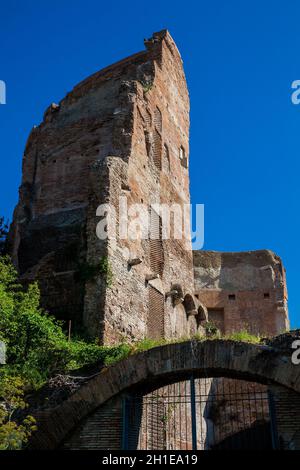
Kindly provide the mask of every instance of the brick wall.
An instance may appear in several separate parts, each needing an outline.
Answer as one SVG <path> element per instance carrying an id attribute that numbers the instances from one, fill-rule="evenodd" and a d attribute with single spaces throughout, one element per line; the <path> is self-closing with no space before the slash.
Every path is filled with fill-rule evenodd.
<path id="1" fill-rule="evenodd" d="M 287 294 L 286 287 L 285 272 L 280 258 L 268 250 L 234 253 L 226 253 L 207 251 L 194 251 L 195 293 L 200 300 L 212 314 L 217 310 L 223 314 L 223 327 L 224 334 L 245 329 L 253 333 L 265 336 L 274 336 L 288 330 Z"/>
<path id="2" fill-rule="evenodd" d="M 121 449 L 122 443 L 122 397 L 117 397 L 110 400 L 99 408 L 98 410 L 82 422 L 80 426 L 67 438 L 62 446 L 63 449 L 70 450 L 116 450 Z"/>
<path id="3" fill-rule="evenodd" d="M 300 395 L 286 388 L 280 387 L 271 387 L 271 391 L 274 398 L 274 415 L 276 422 L 276 427 L 278 438 L 278 448 L 286 450 L 300 450 Z"/>
<path id="4" fill-rule="evenodd" d="M 96 227 L 100 219 L 96 215 L 96 208 L 103 203 L 112 204 L 116 209 L 116 219 L 120 218 L 119 203 L 120 197 L 127 198 L 128 208 L 135 204 L 144 204 L 148 212 L 151 204 L 189 203 L 189 97 L 180 55 L 173 40 L 167 31 L 161 31 L 147 41 L 145 50 L 96 73 L 79 84 L 57 105 L 51 105 L 45 113 L 43 122 L 31 132 L 25 149 L 19 202 L 15 210 L 10 237 L 14 262 L 19 269 L 23 283 L 38 279 L 41 289 L 43 306 L 59 318 L 73 321 L 73 327 L 84 325 L 88 333 L 99 338 L 106 345 L 126 339 L 130 341 L 146 337 L 151 306 L 149 302 L 149 284 L 162 295 L 171 290 L 173 283 L 179 283 L 184 294 L 193 292 L 193 274 L 190 235 L 188 230 L 182 240 L 124 240 L 117 231 L 116 240 L 102 241 L 96 236 Z M 83 277 L 84 268 L 97 265 L 103 256 L 108 258 L 113 274 L 112 284 L 108 289 L 104 277 L 98 273 L 92 279 Z M 170 297 L 164 304 L 164 334 L 168 337 L 175 335 L 171 323 L 178 313 Z M 182 329 L 177 325 L 176 335 L 183 334 L 189 325 L 187 315 Z M 142 264 L 130 267 L 129 260 L 139 257 Z M 158 274 L 160 278 L 147 282 L 147 277 Z"/>

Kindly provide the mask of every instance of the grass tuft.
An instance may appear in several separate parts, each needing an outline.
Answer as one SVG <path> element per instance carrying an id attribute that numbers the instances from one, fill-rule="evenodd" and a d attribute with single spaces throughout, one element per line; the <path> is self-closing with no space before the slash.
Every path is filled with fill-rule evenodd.
<path id="1" fill-rule="evenodd" d="M 123 343 L 117 346 L 110 347 L 106 347 L 104 363 L 107 366 L 112 365 L 126 358 L 131 355 L 143 352 L 164 345 L 182 343 L 188 341 L 209 341 L 219 339 L 255 344 L 258 344 L 262 342 L 262 337 L 254 335 L 245 330 L 241 330 L 241 331 L 222 336 L 218 331 L 215 335 L 206 336 L 198 333 L 191 337 L 182 337 L 175 339 L 164 339 L 154 340 L 147 338 L 132 344 Z"/>

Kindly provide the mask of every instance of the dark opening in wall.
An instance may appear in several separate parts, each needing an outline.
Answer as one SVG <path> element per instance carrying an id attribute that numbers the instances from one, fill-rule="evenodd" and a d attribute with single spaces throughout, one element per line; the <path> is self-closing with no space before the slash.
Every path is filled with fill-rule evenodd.
<path id="1" fill-rule="evenodd" d="M 197 310 L 193 298 L 190 294 L 186 294 L 184 298 L 184 302 L 183 303 L 185 310 L 187 316 L 194 315 L 198 314 L 197 313 Z"/>
<path id="2" fill-rule="evenodd" d="M 71 242 L 63 248 L 56 251 L 54 259 L 55 259 L 55 272 L 58 273 L 70 271 L 75 271 L 78 267 L 79 245 L 77 242 Z"/>
<path id="3" fill-rule="evenodd" d="M 208 311 L 206 307 L 202 304 L 200 303 L 199 307 L 198 308 L 198 315 L 196 316 L 197 328 L 202 325 L 205 324 L 208 320 Z"/>
<path id="4" fill-rule="evenodd" d="M 180 146 L 179 151 L 179 157 L 181 164 L 184 168 L 187 168 L 188 164 L 187 166 L 187 160 L 185 150 L 183 146 Z"/>
<path id="5" fill-rule="evenodd" d="M 207 309 L 208 315 L 208 321 L 214 324 L 220 331 L 223 335 L 225 333 L 224 316 L 224 309 L 220 308 L 209 308 Z"/>
<path id="6" fill-rule="evenodd" d="M 268 293 L 264 293 L 264 299 L 269 299 L 270 298 L 270 294 Z"/>
<path id="7" fill-rule="evenodd" d="M 234 294 L 229 294 L 228 297 L 229 300 L 236 300 L 236 295 Z"/>

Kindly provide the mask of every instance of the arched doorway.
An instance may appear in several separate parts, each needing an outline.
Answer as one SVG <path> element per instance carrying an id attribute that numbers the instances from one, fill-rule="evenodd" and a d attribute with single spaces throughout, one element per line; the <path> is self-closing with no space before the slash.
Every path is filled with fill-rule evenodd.
<path id="1" fill-rule="evenodd" d="M 276 410 L 279 414 L 281 427 L 279 439 L 282 439 L 282 448 L 294 448 L 298 445 L 295 439 L 300 428 L 300 374 L 285 352 L 270 345 L 260 345 L 224 340 L 211 340 L 209 341 L 189 341 L 161 346 L 131 356 L 108 368 L 101 370 L 85 383 L 73 394 L 53 409 L 44 409 L 36 413 L 38 431 L 33 437 L 30 444 L 31 448 L 40 449 L 55 449 L 71 441 L 75 435 L 81 435 L 80 448 L 82 444 L 82 426 L 90 426 L 94 421 L 97 430 L 102 429 L 104 433 L 97 445 L 103 445 L 103 439 L 108 439 L 104 448 L 124 448 L 126 434 L 123 429 L 124 417 L 124 401 L 132 396 L 144 397 L 156 390 L 178 383 L 186 383 L 209 378 L 211 388 L 214 381 L 221 377 L 226 379 L 243 380 L 267 386 L 275 394 Z M 289 405 L 293 413 L 285 413 Z M 190 402 L 193 403 L 192 392 L 190 388 Z M 114 445 L 110 444 L 113 437 Z M 89 436 L 88 443 L 92 442 Z M 115 426 L 110 425 L 113 421 Z"/>
<path id="2" fill-rule="evenodd" d="M 198 379 L 191 376 L 189 380 L 178 382 L 156 389 L 144 394 L 142 390 L 133 392 L 123 397 L 123 413 L 122 448 L 126 450 L 213 450 L 217 449 L 246 450 L 254 450 L 278 448 L 277 429 L 272 392 L 262 384 L 220 377 L 216 378 L 202 378 Z M 80 432 L 82 437 L 86 429 L 82 428 Z"/>

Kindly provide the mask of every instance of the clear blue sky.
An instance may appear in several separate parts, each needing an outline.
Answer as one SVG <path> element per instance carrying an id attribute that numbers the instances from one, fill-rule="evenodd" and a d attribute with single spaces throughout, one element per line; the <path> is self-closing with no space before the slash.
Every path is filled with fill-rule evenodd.
<path id="1" fill-rule="evenodd" d="M 0 213 L 10 218 L 16 201 L 20 181 L 22 152 L 30 129 L 41 121 L 44 110 L 50 103 L 59 101 L 76 83 L 97 70 L 126 56 L 143 49 L 143 38 L 164 28 L 169 29 L 182 54 L 191 97 L 191 190 L 193 203 L 204 203 L 206 208 L 205 249 L 233 251 L 269 248 L 281 256 L 287 270 L 289 293 L 289 307 L 292 326 L 300 326 L 298 286 L 300 264 L 299 241 L 300 106 L 291 105 L 291 81 L 300 79 L 300 5 L 299 1 L 254 0 L 248 1 L 228 0 L 141 2 L 79 0 L 9 1 L 0 3 L 1 26 L 0 31 L 0 79 L 7 82 L 7 105 L 0 107 L 0 171 L 1 178 Z"/>

